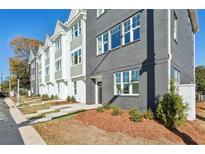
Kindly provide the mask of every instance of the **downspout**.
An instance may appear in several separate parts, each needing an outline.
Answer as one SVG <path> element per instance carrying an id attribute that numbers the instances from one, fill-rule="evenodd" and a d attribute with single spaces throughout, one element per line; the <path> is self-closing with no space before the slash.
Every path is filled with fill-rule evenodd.
<path id="1" fill-rule="evenodd" d="M 171 61 L 172 57 L 171 48 L 171 11 L 172 10 L 168 9 L 168 91 L 170 91 L 170 87 L 171 75 Z"/>

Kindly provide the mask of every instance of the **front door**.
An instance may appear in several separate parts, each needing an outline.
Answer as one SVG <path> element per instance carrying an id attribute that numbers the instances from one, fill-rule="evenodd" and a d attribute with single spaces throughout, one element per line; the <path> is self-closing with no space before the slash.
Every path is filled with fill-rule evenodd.
<path id="1" fill-rule="evenodd" d="M 97 82 L 98 92 L 98 104 L 102 104 L 102 82 Z"/>

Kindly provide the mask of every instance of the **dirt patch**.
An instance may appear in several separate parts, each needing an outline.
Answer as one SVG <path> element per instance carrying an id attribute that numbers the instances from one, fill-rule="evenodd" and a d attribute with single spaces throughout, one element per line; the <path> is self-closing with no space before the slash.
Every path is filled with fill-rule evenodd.
<path id="1" fill-rule="evenodd" d="M 102 113 L 97 112 L 94 110 L 90 111 L 88 111 L 81 113 L 75 117 L 75 119 L 81 121 L 86 124 L 93 125 L 99 128 L 109 132 L 119 132 L 124 133 L 136 138 L 137 137 L 145 138 L 149 140 L 157 140 L 161 138 L 165 138 L 164 139 L 176 144 L 184 144 L 180 137 L 179 137 L 157 122 L 158 121 L 143 119 L 143 121 L 138 123 L 137 123 L 130 121 L 129 116 L 129 115 L 125 110 L 124 113 L 120 116 L 113 116 L 111 115 L 111 111 L 106 111 Z"/>

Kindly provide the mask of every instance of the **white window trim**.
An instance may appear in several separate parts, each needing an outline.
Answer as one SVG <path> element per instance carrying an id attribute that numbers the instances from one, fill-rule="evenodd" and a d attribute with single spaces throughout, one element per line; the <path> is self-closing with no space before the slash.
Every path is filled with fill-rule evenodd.
<path id="1" fill-rule="evenodd" d="M 109 34 L 107 31 L 103 33 L 102 34 L 97 36 L 96 40 L 97 44 L 96 42 L 97 55 L 100 55 L 105 53 L 109 51 Z M 99 47 L 98 49 L 99 45 L 98 42 L 99 44 L 98 39 L 100 36 L 101 38 L 101 48 L 102 50 L 100 54 L 99 51 Z M 106 51 L 104 51 L 104 44 L 107 43 L 108 45 L 108 50 Z M 107 32 L 107 40 L 108 41 L 104 42 L 104 36 Z"/>
<path id="2" fill-rule="evenodd" d="M 133 92 L 132 83 L 140 83 L 139 79 L 138 81 L 136 81 L 132 82 L 131 79 L 132 78 L 131 74 L 132 76 L 132 71 L 135 70 L 139 71 L 138 72 L 141 70 L 137 69 L 130 69 L 132 70 L 127 70 L 119 72 L 115 72 L 114 75 L 114 95 L 125 96 L 139 96 L 139 93 L 136 94 L 133 94 Z M 124 94 L 122 90 L 124 89 L 123 78 L 123 72 L 129 72 L 129 83 L 128 81 L 129 85 L 129 92 L 131 93 L 127 94 Z M 116 83 L 117 85 L 116 80 L 116 78 L 115 73 L 120 73 L 121 81 L 120 85 L 121 83 L 121 93 L 119 94 L 117 94 Z M 139 92 L 140 92 L 140 85 L 139 87 Z M 140 76 L 139 77 L 140 79 Z"/>
<path id="3" fill-rule="evenodd" d="M 96 10 L 97 16 L 97 18 L 101 16 L 108 11 L 108 9 L 98 9 Z M 100 15 L 99 11 L 101 10 L 102 11 Z"/>
<path id="4" fill-rule="evenodd" d="M 50 50 L 51 49 L 47 48 L 45 50 L 45 60 L 48 60 L 50 57 Z"/>
<path id="5" fill-rule="evenodd" d="M 71 28 L 71 41 L 72 41 L 77 38 L 77 37 L 81 35 L 82 31 L 82 22 L 83 21 L 79 20 L 75 22 Z M 77 36 L 74 35 L 76 30 L 78 34 Z M 74 28 L 77 23 L 77 30 L 74 29 L 76 28 Z"/>
<path id="6" fill-rule="evenodd" d="M 62 61 L 61 57 L 59 58 L 55 61 L 55 72 L 61 71 L 62 69 Z M 58 71 L 56 65 L 56 64 L 59 60 L 61 63 L 60 62 L 60 67 Z"/>
<path id="7" fill-rule="evenodd" d="M 82 64 L 83 58 L 83 54 L 82 47 L 79 47 L 77 48 L 72 51 L 71 51 L 70 55 L 71 59 L 70 63 L 71 61 L 71 67 L 74 67 L 78 65 Z M 73 59 L 72 54 L 80 50 L 81 50 L 81 62 L 77 64 L 74 65 L 73 63 Z M 79 62 L 79 58 L 78 56 L 78 60 Z"/>
<path id="8" fill-rule="evenodd" d="M 128 19 L 117 24 L 113 27 L 106 31 L 102 34 L 97 36 L 96 39 L 96 54 L 97 56 L 105 53 L 116 49 L 126 45 L 130 45 L 128 44 L 139 41 L 141 38 L 141 13 L 139 12 L 133 15 Z M 114 48 L 111 48 L 112 44 L 111 39 L 111 30 L 117 26 L 120 26 L 120 41 L 121 41 L 120 45 Z M 128 20 L 130 20 L 130 31 L 129 29 L 130 35 L 130 42 L 125 44 L 125 40 L 124 39 L 125 35 L 124 30 L 124 22 Z M 104 44 L 102 35 L 104 34 L 107 33 L 108 35 L 108 51 L 104 52 Z M 137 26 L 133 28 L 132 23 L 133 25 L 133 17 L 138 16 L 139 14 L 140 20 L 140 24 Z M 101 36 L 102 38 L 102 53 L 99 54 L 98 47 L 98 37 Z M 133 31 L 137 29 L 139 28 L 140 32 L 139 31 L 140 35 L 139 33 L 140 36 L 139 39 L 135 40 L 134 41 Z"/>
<path id="9" fill-rule="evenodd" d="M 62 50 L 62 36 L 58 36 L 60 37 L 56 38 L 55 43 L 55 47 L 57 53 L 59 51 Z M 58 45 L 57 46 L 57 44 L 58 44 Z"/>

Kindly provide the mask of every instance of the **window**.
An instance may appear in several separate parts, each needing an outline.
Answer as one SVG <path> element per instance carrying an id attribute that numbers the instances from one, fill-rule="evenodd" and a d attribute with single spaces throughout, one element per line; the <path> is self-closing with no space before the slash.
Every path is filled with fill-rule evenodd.
<path id="1" fill-rule="evenodd" d="M 119 47 L 121 44 L 121 30 L 120 32 L 121 28 L 120 27 L 122 26 L 118 25 L 116 26 L 110 30 L 111 42 L 111 49 L 113 49 Z"/>
<path id="2" fill-rule="evenodd" d="M 55 64 L 56 70 L 56 71 L 60 71 L 61 69 L 61 59 L 57 60 Z"/>
<path id="3" fill-rule="evenodd" d="M 174 12 L 174 39 L 177 43 L 178 39 L 178 20 L 176 14 Z"/>
<path id="4" fill-rule="evenodd" d="M 174 79 L 174 80 L 176 84 L 180 84 L 180 73 L 177 69 L 173 68 L 172 69 L 171 77 L 172 76 L 171 78 Z"/>
<path id="5" fill-rule="evenodd" d="M 106 13 L 108 9 L 97 9 L 97 17 L 98 17 L 105 13 L 105 11 Z"/>
<path id="6" fill-rule="evenodd" d="M 74 66 L 81 63 L 82 61 L 81 49 L 80 49 L 76 51 L 71 54 L 71 60 L 72 64 L 70 65 Z"/>
<path id="7" fill-rule="evenodd" d="M 127 44 L 130 43 L 131 39 L 130 33 L 131 35 L 130 30 L 131 28 L 130 23 L 131 25 L 130 19 L 129 19 L 123 23 L 124 32 L 123 30 L 124 35 L 123 44 Z"/>
<path id="8" fill-rule="evenodd" d="M 45 51 L 45 58 L 46 60 L 49 59 L 49 51 L 48 47 Z"/>
<path id="9" fill-rule="evenodd" d="M 59 38 L 57 38 L 56 42 L 55 40 L 55 45 L 56 51 L 58 51 L 62 49 L 61 38 L 60 36 Z"/>
<path id="10" fill-rule="evenodd" d="M 74 81 L 74 95 L 77 95 L 77 83 L 78 82 Z"/>
<path id="11" fill-rule="evenodd" d="M 133 69 L 135 70 L 131 70 L 122 72 L 118 72 L 114 74 L 114 80 L 115 78 L 114 85 L 115 83 L 114 87 L 115 95 L 120 95 L 118 94 L 127 95 L 134 95 L 139 94 L 139 70 L 137 69 Z"/>
<path id="12" fill-rule="evenodd" d="M 45 73 L 47 77 L 49 74 L 49 67 L 48 65 L 45 69 Z"/>
<path id="13" fill-rule="evenodd" d="M 139 40 L 140 38 L 140 14 L 138 14 L 133 17 L 132 18 L 132 25 L 133 37 L 133 41 Z"/>
<path id="14" fill-rule="evenodd" d="M 72 37 L 71 38 L 72 40 L 79 36 L 81 33 L 81 21 L 78 21 L 78 23 L 77 21 L 71 29 L 71 35 Z"/>
<path id="15" fill-rule="evenodd" d="M 105 33 L 97 37 L 97 55 L 99 55 L 108 51 L 108 34 L 106 31 Z"/>

